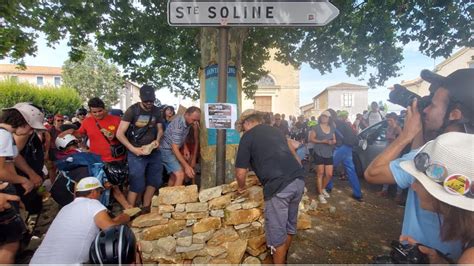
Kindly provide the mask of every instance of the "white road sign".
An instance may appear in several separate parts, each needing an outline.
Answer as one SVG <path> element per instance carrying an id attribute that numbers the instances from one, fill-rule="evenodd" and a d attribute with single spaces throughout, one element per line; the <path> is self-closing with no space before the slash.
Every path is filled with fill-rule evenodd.
<path id="1" fill-rule="evenodd" d="M 172 26 L 219 26 L 223 25 L 236 26 L 324 26 L 339 15 L 339 10 L 329 2 L 325 1 L 264 1 L 215 1 L 193 0 L 168 0 L 168 23 Z"/>

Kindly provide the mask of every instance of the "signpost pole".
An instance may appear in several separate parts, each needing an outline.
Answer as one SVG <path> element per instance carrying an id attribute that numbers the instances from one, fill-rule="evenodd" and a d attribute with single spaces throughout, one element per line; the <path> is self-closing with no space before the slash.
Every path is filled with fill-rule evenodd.
<path id="1" fill-rule="evenodd" d="M 219 27 L 219 36 L 218 77 L 218 103 L 225 103 L 227 99 L 227 81 L 228 69 L 227 62 L 228 38 L 228 34 L 229 28 L 224 26 L 225 27 Z M 217 129 L 217 135 L 216 158 L 216 185 L 221 185 L 225 183 L 226 142 L 226 129 Z"/>

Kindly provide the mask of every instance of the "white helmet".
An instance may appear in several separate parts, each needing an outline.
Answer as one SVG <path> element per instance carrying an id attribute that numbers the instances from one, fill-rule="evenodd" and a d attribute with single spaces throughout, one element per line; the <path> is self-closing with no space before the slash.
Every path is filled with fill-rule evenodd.
<path id="1" fill-rule="evenodd" d="M 70 134 L 68 134 L 61 137 L 57 137 L 55 141 L 55 143 L 56 147 L 60 150 L 64 150 L 72 141 L 76 141 L 77 143 L 77 138 Z"/>

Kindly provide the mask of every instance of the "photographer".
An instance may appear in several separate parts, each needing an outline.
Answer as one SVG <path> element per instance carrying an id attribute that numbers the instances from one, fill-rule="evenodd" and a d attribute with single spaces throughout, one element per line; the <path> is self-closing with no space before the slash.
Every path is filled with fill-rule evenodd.
<path id="1" fill-rule="evenodd" d="M 474 69 L 460 69 L 445 77 L 440 76 L 428 71 L 422 71 L 422 78 L 431 83 L 430 90 L 432 96 L 429 105 L 420 111 L 418 109 L 419 100 L 415 100 L 408 108 L 404 128 L 399 137 L 392 142 L 385 150 L 374 159 L 365 171 L 365 177 L 368 182 L 378 184 L 396 184 L 402 188 L 409 188 L 407 198 L 402 229 L 402 235 L 409 235 L 426 245 L 439 250 L 453 259 L 459 258 L 461 251 L 461 245 L 460 241 L 448 242 L 443 242 L 439 235 L 440 227 L 437 214 L 421 209 L 418 197 L 410 186 L 414 183 L 415 178 L 400 167 L 401 162 L 414 159 L 417 149 L 433 136 L 444 132 L 455 131 L 468 132 L 472 127 L 474 119 L 474 110 L 472 106 L 474 99 L 473 87 L 474 81 Z M 403 149 L 411 143 L 412 151 L 398 158 Z M 419 112 L 423 112 L 423 118 Z"/>
<path id="2" fill-rule="evenodd" d="M 441 224 L 439 233 L 443 241 L 461 241 L 463 252 L 457 263 L 474 263 L 474 208 L 474 193 L 472 183 L 474 179 L 474 169 L 472 147 L 474 147 L 474 135 L 455 132 L 440 135 L 437 139 L 426 144 L 419 152 L 412 161 L 406 161 L 401 164 L 402 169 L 414 176 L 417 180 L 412 185 L 412 189 L 416 192 L 420 202 L 420 206 L 424 209 L 442 215 Z M 418 249 L 428 257 L 430 263 L 438 263 L 443 264 L 452 262 L 443 258 L 435 249 L 424 246 L 422 241 Z M 414 246 L 418 242 L 410 236 L 401 236 L 400 241 L 407 241 Z"/>

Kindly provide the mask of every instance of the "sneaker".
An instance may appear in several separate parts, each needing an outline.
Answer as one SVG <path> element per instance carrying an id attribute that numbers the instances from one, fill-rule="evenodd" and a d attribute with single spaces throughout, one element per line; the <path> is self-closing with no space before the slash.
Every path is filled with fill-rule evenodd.
<path id="1" fill-rule="evenodd" d="M 320 195 L 318 196 L 320 203 L 325 204 L 327 203 L 327 201 L 325 197 L 323 196 L 325 195 Z"/>
<path id="2" fill-rule="evenodd" d="M 322 195 L 326 198 L 330 198 L 330 196 L 328 192 L 324 189 L 322 191 Z"/>
<path id="3" fill-rule="evenodd" d="M 360 202 L 364 202 L 363 198 L 361 197 L 357 197 L 353 195 L 352 194 L 352 198 L 357 201 Z"/>

